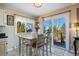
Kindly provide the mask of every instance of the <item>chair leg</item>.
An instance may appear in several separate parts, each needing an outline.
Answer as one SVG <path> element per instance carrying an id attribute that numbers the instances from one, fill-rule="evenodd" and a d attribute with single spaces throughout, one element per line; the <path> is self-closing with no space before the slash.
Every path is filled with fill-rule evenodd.
<path id="1" fill-rule="evenodd" d="M 38 48 L 35 48 L 35 56 L 38 56 Z"/>
<path id="2" fill-rule="evenodd" d="M 28 48 L 29 48 L 26 44 L 26 56 L 28 56 Z"/>
<path id="3" fill-rule="evenodd" d="M 32 47 L 30 45 L 29 49 L 30 47 L 29 51 L 30 49 L 29 54 L 31 57 L 32 55 Z"/>
<path id="4" fill-rule="evenodd" d="M 38 50 L 38 56 L 41 56 L 41 52 L 40 54 L 41 46 Z"/>
<path id="5" fill-rule="evenodd" d="M 40 55 L 40 51 L 41 47 L 39 50 L 39 57 Z"/>
<path id="6" fill-rule="evenodd" d="M 42 51 L 43 57 L 44 55 L 44 45 Z"/>
<path id="7" fill-rule="evenodd" d="M 21 39 L 19 37 L 19 56 L 21 56 Z"/>
<path id="8" fill-rule="evenodd" d="M 22 51 L 22 56 L 24 56 L 24 44 L 22 44 L 22 50 L 21 53 Z"/>
<path id="9" fill-rule="evenodd" d="M 46 45 L 46 56 L 48 56 L 48 45 Z"/>
<path id="10" fill-rule="evenodd" d="M 33 55 L 36 56 L 36 48 L 32 49 L 34 50 Z"/>
<path id="11" fill-rule="evenodd" d="M 46 47 L 46 56 L 48 56 L 48 39 L 47 37 L 46 42 L 47 42 Z"/>
<path id="12" fill-rule="evenodd" d="M 50 56 L 52 54 L 51 47 L 51 38 L 50 41 Z"/>

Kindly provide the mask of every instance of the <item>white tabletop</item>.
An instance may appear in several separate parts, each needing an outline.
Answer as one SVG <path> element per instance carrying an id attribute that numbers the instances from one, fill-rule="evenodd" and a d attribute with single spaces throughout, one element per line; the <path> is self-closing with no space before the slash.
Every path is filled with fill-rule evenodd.
<path id="1" fill-rule="evenodd" d="M 30 39 L 30 40 L 37 37 L 38 36 L 34 33 L 30 33 L 26 34 L 27 33 L 22 33 L 17 35 L 19 36 L 17 37 L 27 38 L 25 39 Z"/>

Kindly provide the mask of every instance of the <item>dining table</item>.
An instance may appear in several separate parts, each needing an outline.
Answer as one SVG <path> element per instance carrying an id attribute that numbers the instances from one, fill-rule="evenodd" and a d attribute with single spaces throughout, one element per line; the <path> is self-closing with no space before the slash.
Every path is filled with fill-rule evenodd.
<path id="1" fill-rule="evenodd" d="M 30 34 L 22 34 L 18 35 L 19 41 L 19 56 L 23 55 L 22 54 L 22 48 L 21 50 L 22 46 L 22 43 L 25 39 L 29 45 L 30 43 L 30 53 L 29 54 L 31 57 L 32 53 L 32 47 L 31 43 L 33 42 L 33 37 L 34 39 L 36 35 L 37 36 L 36 34 L 32 33 Z"/>

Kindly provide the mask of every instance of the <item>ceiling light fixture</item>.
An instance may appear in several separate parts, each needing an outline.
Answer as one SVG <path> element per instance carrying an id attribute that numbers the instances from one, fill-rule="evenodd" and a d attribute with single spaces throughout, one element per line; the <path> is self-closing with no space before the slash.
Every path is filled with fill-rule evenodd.
<path id="1" fill-rule="evenodd" d="M 34 3 L 33 5 L 38 8 L 41 7 L 42 7 L 43 4 L 41 3 Z"/>

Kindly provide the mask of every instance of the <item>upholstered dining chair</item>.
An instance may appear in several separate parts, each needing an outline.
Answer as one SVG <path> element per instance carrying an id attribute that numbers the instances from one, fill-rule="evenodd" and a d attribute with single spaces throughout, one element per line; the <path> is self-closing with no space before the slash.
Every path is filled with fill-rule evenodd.
<path id="1" fill-rule="evenodd" d="M 34 53 L 39 56 L 40 54 L 41 51 L 43 53 L 41 53 L 44 57 L 45 46 L 46 47 L 48 43 L 47 43 L 46 39 L 47 41 L 47 37 L 42 34 L 37 36 L 39 37 L 35 40 L 35 38 L 32 44 L 33 49 L 34 47 L 35 52 Z M 46 56 L 47 54 L 47 47 L 46 49 Z M 39 55 L 38 53 L 39 51 Z"/>

